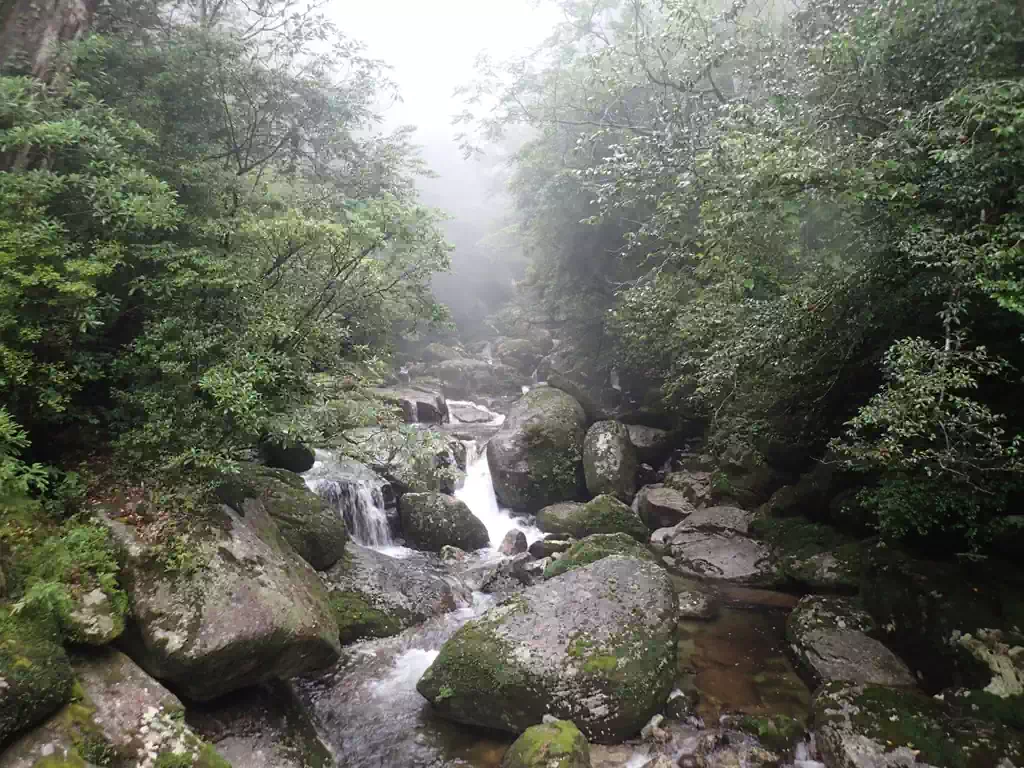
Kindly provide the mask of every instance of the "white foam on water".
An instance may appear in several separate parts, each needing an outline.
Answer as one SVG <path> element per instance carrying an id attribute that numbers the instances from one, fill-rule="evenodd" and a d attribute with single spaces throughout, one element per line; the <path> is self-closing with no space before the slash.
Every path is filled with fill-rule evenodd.
<path id="1" fill-rule="evenodd" d="M 401 693 L 414 692 L 416 684 L 427 669 L 439 655 L 439 649 L 430 650 L 419 648 L 411 648 L 400 655 L 395 659 L 390 675 L 372 684 L 371 691 L 377 698 L 389 698 Z"/>
<path id="2" fill-rule="evenodd" d="M 539 529 L 512 517 L 509 510 L 500 507 L 495 494 L 485 451 L 473 441 L 468 441 L 467 446 L 467 472 L 463 485 L 455 491 L 455 496 L 464 502 L 472 512 L 484 525 L 488 532 L 491 548 L 496 549 L 510 530 L 517 529 L 523 531 L 529 543 L 541 539 L 544 535 Z"/>

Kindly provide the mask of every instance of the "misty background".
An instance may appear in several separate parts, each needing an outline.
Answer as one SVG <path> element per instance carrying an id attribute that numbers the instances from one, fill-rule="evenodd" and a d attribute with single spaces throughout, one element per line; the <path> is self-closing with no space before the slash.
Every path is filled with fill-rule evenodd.
<path id="1" fill-rule="evenodd" d="M 325 5 L 324 12 L 348 37 L 365 43 L 367 55 L 385 61 L 399 96 L 380 103 L 384 132 L 413 125 L 413 140 L 434 176 L 418 178 L 423 203 L 446 211 L 445 236 L 454 247 L 451 271 L 434 275 L 434 294 L 450 308 L 462 338 L 469 340 L 486 331 L 480 322 L 511 297 L 514 280 L 522 276 L 526 260 L 510 230 L 511 201 L 507 194 L 508 160 L 517 143 L 513 140 L 467 159 L 457 137 L 464 128 L 452 124 L 453 117 L 466 107 L 456 90 L 471 80 L 478 55 L 484 51 L 498 61 L 529 53 L 544 40 L 559 17 L 556 7 L 530 0 L 501 0 L 483 3 L 472 0 L 439 0 L 425 3 L 418 0 L 389 0 L 370 4 L 336 0 Z"/>

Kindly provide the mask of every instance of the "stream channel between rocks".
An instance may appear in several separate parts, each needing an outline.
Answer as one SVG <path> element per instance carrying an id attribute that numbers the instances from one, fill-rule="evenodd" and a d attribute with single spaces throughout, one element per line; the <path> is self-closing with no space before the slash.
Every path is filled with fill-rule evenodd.
<path id="1" fill-rule="evenodd" d="M 314 716 L 321 739 L 330 747 L 337 768 L 378 768 L 463 766 L 498 768 L 513 735 L 471 728 L 439 718 L 416 690 L 416 683 L 438 654 L 443 643 L 464 623 L 483 614 L 499 600 L 494 596 L 457 588 L 461 603 L 455 611 L 431 619 L 396 636 L 359 642 L 347 647 L 340 662 L 325 673 L 291 681 L 292 691 L 304 708 Z M 680 621 L 677 688 L 694 688 L 701 694 L 697 714 L 710 727 L 729 712 L 755 715 L 784 714 L 804 720 L 808 714 L 810 694 L 793 669 L 784 651 L 784 620 L 797 599 L 784 593 L 703 582 L 699 588 L 713 595 L 717 610 L 712 619 Z M 486 526 L 492 547 L 470 554 L 470 562 L 459 565 L 459 571 L 501 558 L 496 549 L 509 529 L 519 528 L 530 543 L 544 535 L 525 518 L 516 518 L 497 504 L 483 445 L 468 442 L 466 476 L 455 493 Z M 386 534 L 387 526 L 381 499 L 370 487 L 353 494 L 346 502 L 346 520 L 356 542 L 398 559 L 402 567 L 423 569 L 452 582 L 459 577 L 435 557 L 396 545 Z M 610 747 L 592 746 L 593 768 L 639 768 L 653 758 L 649 746 L 640 742 Z M 312 487 L 330 477 L 330 454 L 320 454 L 306 481 Z M 695 587 L 696 581 L 674 576 L 678 590 Z M 680 733 L 695 739 L 700 730 L 687 725 Z M 798 759 L 796 766 L 818 766 L 815 761 Z"/>

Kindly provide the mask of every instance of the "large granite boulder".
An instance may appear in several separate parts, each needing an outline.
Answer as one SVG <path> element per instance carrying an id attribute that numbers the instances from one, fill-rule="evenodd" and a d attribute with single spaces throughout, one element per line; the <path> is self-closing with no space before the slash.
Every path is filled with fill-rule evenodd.
<path id="1" fill-rule="evenodd" d="M 630 442 L 634 447 L 639 461 L 655 466 L 660 465 L 668 456 L 671 451 L 673 442 L 673 434 L 667 430 L 653 427 L 635 424 L 627 424 L 626 427 Z"/>
<path id="2" fill-rule="evenodd" d="M 457 602 L 454 590 L 435 568 L 417 558 L 396 559 L 374 550 L 351 543 L 344 557 L 322 577 L 328 589 L 328 599 L 339 629 L 341 643 L 350 643 L 363 638 L 390 636 L 434 616 L 454 610 Z"/>
<path id="3" fill-rule="evenodd" d="M 863 544 L 825 524 L 811 522 L 801 517 L 761 517 L 752 522 L 751 531 L 754 536 L 768 544 L 771 550 L 771 563 L 780 584 L 795 590 L 854 594 L 859 590 L 863 561 Z"/>
<path id="4" fill-rule="evenodd" d="M 441 392 L 430 388 L 417 385 L 410 385 L 402 388 L 376 388 L 371 391 L 379 398 L 400 408 L 402 412 L 403 418 L 406 423 L 425 423 L 440 424 L 446 422 L 449 417 L 448 407 L 444 397 Z"/>
<path id="5" fill-rule="evenodd" d="M 571 570 L 582 567 L 605 557 L 616 555 L 654 562 L 655 558 L 647 548 L 626 533 L 614 533 L 612 534 L 594 534 L 576 542 L 557 559 L 550 562 L 546 567 L 543 574 L 545 578 L 551 578 Z"/>
<path id="6" fill-rule="evenodd" d="M 627 503 L 631 502 L 635 494 L 638 463 L 636 454 L 625 426 L 614 421 L 601 421 L 593 424 L 586 433 L 583 450 L 583 463 L 587 489 L 590 494 L 595 496 L 605 494 L 613 496 Z"/>
<path id="7" fill-rule="evenodd" d="M 230 768 L 229 764 L 184 722 L 184 706 L 179 699 L 120 652 L 108 648 L 74 655 L 73 668 L 76 681 L 76 698 L 42 725 L 19 738 L 0 754 L 0 768 L 79 768 L 92 764 L 125 768 L 151 768 L 155 765 L 198 768 Z"/>
<path id="8" fill-rule="evenodd" d="M 133 658 L 154 677 L 171 682 L 187 697 L 202 701 L 273 677 L 286 677 L 322 668 L 336 661 L 340 650 L 336 626 L 324 589 L 315 571 L 290 548 L 263 504 L 247 504 L 244 517 L 227 505 L 209 509 L 187 535 L 178 534 L 173 542 L 154 545 L 144 531 L 119 519 L 105 518 L 119 549 L 124 583 L 130 598 L 134 620 L 124 636 Z M 167 547 L 176 547 L 176 559 L 168 564 Z"/>
<path id="9" fill-rule="evenodd" d="M 470 510 L 464 502 L 454 497 L 436 493 L 409 493 L 400 498 L 400 512 L 403 531 L 409 543 L 415 548 L 438 553 L 444 545 L 451 545 L 467 551 L 487 547 L 490 543 L 486 527 Z"/>
<path id="10" fill-rule="evenodd" d="M 767 546 L 748 535 L 754 514 L 735 507 L 720 506 L 698 509 L 675 527 L 656 530 L 651 537 L 651 545 L 654 550 L 672 558 L 677 569 L 689 575 L 748 584 L 771 584 L 776 578 L 770 562 L 771 551 Z"/>
<path id="11" fill-rule="evenodd" d="M 52 622 L 14 613 L 4 607 L 0 609 L 0 744 L 4 743 L 14 734 L 43 720 L 64 704 L 72 696 L 73 674 L 67 655 L 61 645 L 58 627 Z"/>
<path id="12" fill-rule="evenodd" d="M 243 466 L 239 473 L 222 483 L 217 493 L 219 499 L 244 517 L 253 506 L 262 506 L 274 521 L 281 535 L 301 557 L 317 570 L 329 569 L 342 555 L 349 536 L 342 516 L 319 496 L 308 488 L 302 477 L 286 470 L 249 465 Z"/>
<path id="13" fill-rule="evenodd" d="M 585 422 L 583 410 L 576 401 L 561 391 L 548 387 L 536 387 L 515 403 L 498 433 L 488 442 L 486 453 L 498 501 L 504 506 L 532 513 L 547 505 L 572 499 L 578 495 Z"/>
<path id="14" fill-rule="evenodd" d="M 662 484 L 654 484 L 642 487 L 636 497 L 635 503 L 638 514 L 647 527 L 652 531 L 677 525 L 691 515 L 696 509 L 681 491 Z"/>
<path id="15" fill-rule="evenodd" d="M 871 635 L 877 631 L 872 619 L 858 604 L 847 598 L 815 596 L 807 596 L 800 601 L 787 619 L 786 630 L 787 642 L 800 670 L 814 687 L 830 681 L 839 680 L 889 686 L 913 687 L 917 684 L 914 676 L 903 661 Z"/>
<path id="16" fill-rule="evenodd" d="M 500 395 L 518 393 L 523 384 L 528 383 L 528 379 L 506 365 L 483 360 L 462 358 L 448 360 L 429 366 L 425 372 L 441 382 L 444 397 L 455 399 L 469 399 L 481 395 Z"/>
<path id="17" fill-rule="evenodd" d="M 950 697 L 929 697 L 909 688 L 894 688 L 843 681 L 825 684 L 818 692 L 812 706 L 813 729 L 816 745 L 827 768 L 1010 768 L 1024 764 L 1024 744 L 1016 731 L 996 722 L 980 719 L 975 711 L 960 708 Z"/>
<path id="18" fill-rule="evenodd" d="M 547 506 L 537 514 L 537 525 L 544 533 L 567 535 L 578 539 L 595 534 L 626 533 L 642 542 L 646 542 L 649 536 L 649 532 L 634 510 L 627 505 L 612 496 L 603 495 L 595 498 L 585 504 L 579 503 L 564 503 Z"/>
<path id="19" fill-rule="evenodd" d="M 548 718 L 545 723 L 529 727 L 509 748 L 503 758 L 500 768 L 591 768 L 589 744 L 584 736 L 572 722 Z"/>
<path id="20" fill-rule="evenodd" d="M 419 355 L 419 358 L 426 362 L 440 362 L 455 359 L 460 359 L 464 357 L 464 352 L 458 347 L 437 342 L 433 342 L 424 346 Z"/>
<path id="21" fill-rule="evenodd" d="M 530 339 L 506 339 L 501 340 L 494 348 L 494 356 L 502 363 L 514 369 L 526 377 L 530 377 L 536 368 L 541 359 L 546 353 L 543 346 Z"/>
<path id="22" fill-rule="evenodd" d="M 654 563 L 611 555 L 519 593 L 461 628 L 450 638 L 416 687 L 441 716 L 463 723 L 518 733 L 541 721 L 545 714 L 571 721 L 593 742 L 617 742 L 634 735 L 664 705 L 674 680 L 676 641 L 676 599 L 669 576 Z"/>

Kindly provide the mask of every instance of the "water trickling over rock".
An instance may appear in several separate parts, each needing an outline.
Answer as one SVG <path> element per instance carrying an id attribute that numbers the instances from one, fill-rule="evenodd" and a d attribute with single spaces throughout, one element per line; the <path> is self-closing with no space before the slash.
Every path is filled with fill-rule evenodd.
<path id="1" fill-rule="evenodd" d="M 355 461 L 338 458 L 328 451 L 317 450 L 314 466 L 303 475 L 307 486 L 335 509 L 343 518 L 350 534 L 357 543 L 373 548 L 386 548 L 394 545 L 393 533 L 387 507 L 393 506 L 393 497 L 386 481 L 366 466 Z"/>

